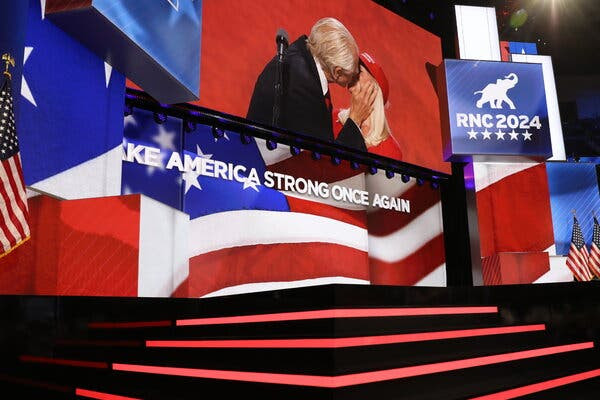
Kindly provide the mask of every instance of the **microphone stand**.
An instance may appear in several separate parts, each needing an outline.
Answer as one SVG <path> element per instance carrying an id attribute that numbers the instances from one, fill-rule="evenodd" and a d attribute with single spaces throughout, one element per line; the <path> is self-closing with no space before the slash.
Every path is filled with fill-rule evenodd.
<path id="1" fill-rule="evenodd" d="M 276 38 L 277 44 L 276 78 L 275 85 L 274 84 L 275 93 L 272 118 L 272 127 L 278 127 L 279 119 L 281 108 L 281 100 L 283 93 L 283 57 L 288 44 L 286 31 L 280 30 Z"/>

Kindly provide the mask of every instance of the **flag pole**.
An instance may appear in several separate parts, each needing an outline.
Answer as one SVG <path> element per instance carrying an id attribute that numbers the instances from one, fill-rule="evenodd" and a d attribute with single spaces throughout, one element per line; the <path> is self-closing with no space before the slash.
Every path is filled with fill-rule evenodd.
<path id="1" fill-rule="evenodd" d="M 2 55 L 2 59 L 5 63 L 5 69 L 2 73 L 10 80 L 12 79 L 12 75 L 9 71 L 9 67 L 15 67 L 15 61 L 11 54 L 9 53 L 5 53 Z"/>

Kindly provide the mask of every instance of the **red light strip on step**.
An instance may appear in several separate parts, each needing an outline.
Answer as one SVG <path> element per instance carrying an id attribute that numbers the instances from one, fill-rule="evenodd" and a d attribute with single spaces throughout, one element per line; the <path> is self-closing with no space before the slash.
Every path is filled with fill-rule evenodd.
<path id="1" fill-rule="evenodd" d="M 554 379 L 504 391 L 471 399 L 472 400 L 503 400 L 512 399 L 523 396 L 563 386 L 585 380 L 595 378 L 600 376 L 600 369 L 597 369 L 585 372 Z"/>
<path id="2" fill-rule="evenodd" d="M 468 314 L 498 313 L 498 308 L 494 306 L 492 307 L 443 307 L 421 308 L 386 308 L 346 309 L 334 309 L 310 311 L 291 312 L 267 314 L 221 317 L 186 319 L 176 320 L 176 326 L 197 325 L 231 324 L 242 323 L 267 322 L 283 321 L 306 320 L 332 318 L 355 318 L 378 317 L 422 316 Z"/>
<path id="3" fill-rule="evenodd" d="M 97 340 L 75 339 L 58 339 L 54 342 L 59 345 L 76 346 L 84 346 L 125 347 L 140 347 L 143 345 L 143 341 L 137 340 Z"/>
<path id="4" fill-rule="evenodd" d="M 59 365 L 79 367 L 105 369 L 109 368 L 109 364 L 105 362 L 86 361 L 78 360 L 61 359 L 46 357 L 42 357 L 26 355 L 22 355 L 18 357 L 21 362 L 38 363 L 50 364 Z"/>
<path id="5" fill-rule="evenodd" d="M 141 399 L 105 393 L 78 388 L 76 388 L 75 393 L 78 396 L 102 400 L 139 400 Z"/>
<path id="6" fill-rule="evenodd" d="M 545 324 L 532 325 L 486 328 L 431 332 L 413 333 L 390 335 L 338 338 L 290 339 L 262 339 L 240 340 L 146 340 L 146 347 L 175 348 L 339 348 L 403 343 L 459 338 L 540 331 L 545 330 Z"/>
<path id="7" fill-rule="evenodd" d="M 67 393 L 72 393 L 72 388 L 70 387 L 47 382 L 38 381 L 30 379 L 14 376 L 4 374 L 0 374 L 0 381 L 29 386 L 41 388 L 49 390 L 57 391 Z"/>
<path id="8" fill-rule="evenodd" d="M 172 325 L 172 321 L 168 320 L 164 320 L 162 321 L 145 321 L 123 322 L 94 322 L 88 323 L 88 328 L 114 329 L 131 328 L 159 327 L 167 327 Z"/>
<path id="9" fill-rule="evenodd" d="M 582 343 L 542 348 L 531 350 L 436 363 L 383 370 L 335 376 L 326 376 L 253 372 L 173 367 L 112 363 L 113 370 L 154 374 L 240 381 L 330 388 L 334 388 L 392 380 L 475 367 L 525 359 L 586 349 L 593 348 L 593 342 Z"/>

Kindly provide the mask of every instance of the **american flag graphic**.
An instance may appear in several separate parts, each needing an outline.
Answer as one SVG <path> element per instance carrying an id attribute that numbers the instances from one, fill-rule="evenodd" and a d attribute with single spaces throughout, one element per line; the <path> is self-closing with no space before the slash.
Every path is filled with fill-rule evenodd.
<path id="1" fill-rule="evenodd" d="M 337 283 L 442 286 L 446 284 L 440 192 L 427 185 L 418 186 L 414 178 L 405 184 L 397 174 L 392 180 L 387 178 L 383 170 L 372 176 L 361 169 L 353 170 L 347 161 L 338 166 L 333 166 L 328 155 L 314 161 L 307 150 L 293 157 L 289 147 L 279 144 L 275 150 L 268 150 L 264 140 L 252 139 L 249 144 L 243 144 L 237 133 L 226 131 L 221 138 L 214 138 L 210 126 L 199 125 L 194 132 L 184 133 L 179 120 L 172 118 L 159 125 L 155 123 L 151 113 L 136 109 L 133 114 L 125 118 L 125 142 L 160 147 L 166 161 L 173 151 L 212 160 L 217 160 L 256 169 L 260 177 L 267 171 L 334 185 L 410 200 L 410 213 L 362 206 L 304 194 L 281 187 L 273 188 L 190 173 L 180 174 L 177 170 L 146 166 L 128 162 L 123 163 L 123 193 L 142 193 L 189 215 L 188 251 L 189 274 L 184 284 L 190 297 L 210 296 L 320 284 Z"/>
<path id="2" fill-rule="evenodd" d="M 594 221 L 593 236 L 589 258 L 589 268 L 592 273 L 598 278 L 600 278 L 600 225 L 596 217 L 594 217 Z"/>
<path id="3" fill-rule="evenodd" d="M 568 267 L 578 281 L 590 281 L 593 277 L 593 276 L 588 267 L 589 254 L 584 240 L 580 226 L 576 217 L 574 217 L 574 222 L 571 243 L 566 263 Z"/>
<path id="4" fill-rule="evenodd" d="M 18 145 L 13 108 L 13 99 L 10 80 L 6 75 L 0 93 L 0 204 L 1 217 L 0 222 L 0 242 L 2 246 L 1 257 L 29 238 L 30 232 L 28 221 L 28 209 Z"/>

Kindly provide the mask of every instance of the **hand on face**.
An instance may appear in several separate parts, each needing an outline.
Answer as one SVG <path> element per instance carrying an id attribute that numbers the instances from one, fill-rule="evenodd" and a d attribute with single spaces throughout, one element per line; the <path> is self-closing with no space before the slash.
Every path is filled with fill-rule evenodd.
<path id="1" fill-rule="evenodd" d="M 376 82 L 366 70 L 361 65 L 358 79 L 354 85 L 349 88 L 351 95 L 351 102 L 349 116 L 360 128 L 373 111 L 373 105 L 376 95 Z"/>
<path id="2" fill-rule="evenodd" d="M 371 129 L 371 118 L 366 118 L 360 126 L 361 133 L 363 137 L 367 137 L 370 133 Z"/>

